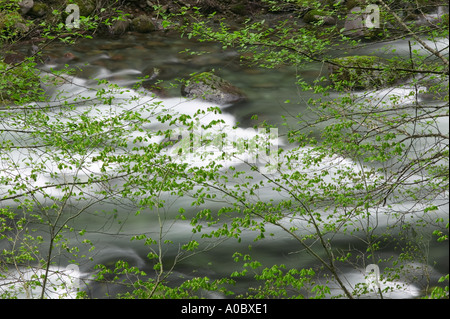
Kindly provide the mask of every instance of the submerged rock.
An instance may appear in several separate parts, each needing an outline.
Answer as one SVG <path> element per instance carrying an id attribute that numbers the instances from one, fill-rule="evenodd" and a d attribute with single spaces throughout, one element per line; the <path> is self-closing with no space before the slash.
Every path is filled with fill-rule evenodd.
<path id="1" fill-rule="evenodd" d="M 205 72 L 192 76 L 182 88 L 181 92 L 183 96 L 193 98 L 200 98 L 210 102 L 216 103 L 221 105 L 230 104 L 235 104 L 246 100 L 247 98 L 245 94 L 241 90 L 222 78 L 210 72 Z"/>

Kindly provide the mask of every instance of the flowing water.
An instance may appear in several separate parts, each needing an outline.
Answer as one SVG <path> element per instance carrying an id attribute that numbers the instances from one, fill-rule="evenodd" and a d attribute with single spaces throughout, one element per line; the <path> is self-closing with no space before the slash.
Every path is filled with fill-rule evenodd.
<path id="1" fill-rule="evenodd" d="M 131 34 L 119 39 L 112 38 L 80 41 L 74 46 L 53 45 L 44 52 L 54 57 L 44 68 L 62 68 L 65 63 L 78 69 L 71 81 L 64 85 L 64 89 L 74 97 L 88 94 L 85 88 L 97 86 L 96 79 L 105 79 L 129 88 L 143 76 L 157 74 L 158 80 L 171 81 L 177 78 L 188 78 L 191 73 L 214 70 L 219 75 L 243 90 L 248 95 L 248 102 L 222 108 L 223 114 L 215 115 L 231 126 L 239 123 L 238 135 L 244 136 L 252 132 L 246 128 L 254 124 L 250 119 L 254 115 L 275 125 L 280 125 L 282 115 L 288 117 L 290 123 L 295 123 L 295 118 L 289 116 L 308 112 L 306 104 L 311 95 L 299 92 L 294 82 L 295 76 L 299 71 L 304 78 L 310 81 L 322 74 L 321 65 L 313 64 L 302 70 L 296 70 L 290 67 L 281 67 L 269 70 L 240 66 L 237 53 L 232 50 L 223 50 L 219 44 L 201 44 L 169 34 L 152 33 L 148 35 Z M 160 229 L 156 215 L 146 210 L 136 217 L 131 203 L 110 201 L 94 206 L 77 218 L 75 227 L 85 230 L 96 249 L 92 253 L 95 262 L 86 261 L 80 262 L 79 271 L 86 278 L 94 271 L 93 266 L 97 263 L 110 265 L 120 258 L 150 274 L 152 265 L 146 257 L 150 250 L 140 241 L 130 241 L 130 236 L 139 234 L 156 235 Z M 239 267 L 232 259 L 233 252 L 249 253 L 248 245 L 252 245 L 251 253 L 254 259 L 261 261 L 263 265 L 282 264 L 299 268 L 316 266 L 315 259 L 304 253 L 300 253 L 293 240 L 280 231 L 267 229 L 276 233 L 274 237 L 255 242 L 252 234 L 244 234 L 242 243 L 230 238 L 206 252 L 179 262 L 172 277 L 173 283 L 197 276 L 207 276 L 211 278 L 226 276 Z M 178 253 L 178 245 L 190 238 L 195 238 L 188 223 L 174 220 L 179 208 L 191 206 L 188 198 L 167 198 L 167 204 L 164 209 L 164 227 L 174 244 L 166 246 L 165 257 L 169 265 Z M 192 112 L 193 107 L 206 108 L 212 104 L 200 101 L 186 101 L 180 97 L 180 88 L 168 88 L 158 100 L 173 111 Z M 448 248 L 446 244 L 437 245 L 429 244 L 429 259 L 439 261 L 435 266 L 431 265 L 430 274 L 433 280 L 448 272 Z M 105 293 L 121 291 L 121 287 L 93 284 L 87 289 L 92 297 L 104 297 Z M 364 281 L 364 270 L 342 268 L 350 286 Z M 409 298 L 419 296 L 421 287 L 415 284 L 392 294 L 393 298 Z M 340 243 L 342 248 L 360 246 L 360 241 L 349 242 L 348 237 Z M 398 42 L 390 45 L 408 54 L 407 44 Z M 199 56 L 182 53 L 186 49 L 206 52 Z M 64 268 L 70 262 L 61 253 L 59 263 Z M 372 46 L 360 50 L 359 55 L 375 51 Z M 261 195 L 269 200 L 274 195 L 267 189 Z M 208 209 L 220 209 L 220 203 L 209 203 Z M 280 146 L 283 142 L 283 127 L 279 126 Z M 438 213 L 448 215 L 448 207 L 444 205 Z M 63 59 L 66 52 L 72 53 L 75 59 Z M 110 107 L 103 105 L 101 115 L 105 116 Z M 393 250 L 385 250 L 383 254 L 398 254 Z M 409 91 L 396 93 L 407 98 Z M 151 97 L 141 96 L 143 100 L 154 101 Z M 221 295 L 206 295 L 212 299 Z M 287 99 L 298 103 L 284 103 Z M 73 241 L 77 243 L 78 237 L 74 236 Z M 132 91 L 128 98 L 137 93 Z M 45 183 L 45 179 L 37 182 Z M 242 285 L 245 290 L 245 281 Z"/>

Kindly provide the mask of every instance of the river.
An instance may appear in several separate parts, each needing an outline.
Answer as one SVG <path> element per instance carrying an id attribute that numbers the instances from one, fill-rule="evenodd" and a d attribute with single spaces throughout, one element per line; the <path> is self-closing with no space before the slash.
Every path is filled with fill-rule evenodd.
<path id="1" fill-rule="evenodd" d="M 62 87 L 77 98 L 86 93 L 86 87 L 96 87 L 96 79 L 105 79 L 124 87 L 132 87 L 142 76 L 156 71 L 160 80 L 171 81 L 177 78 L 188 78 L 191 73 L 214 70 L 219 75 L 244 91 L 248 97 L 248 101 L 235 106 L 222 108 L 223 114 L 216 116 L 230 125 L 238 124 L 243 136 L 253 124 L 251 117 L 257 113 L 259 121 L 266 121 L 279 127 L 280 145 L 285 143 L 281 115 L 287 116 L 292 125 L 296 118 L 289 118 L 293 114 L 308 112 L 306 103 L 312 94 L 299 92 L 294 82 L 296 73 L 300 71 L 305 79 L 313 80 L 321 73 L 321 65 L 311 64 L 307 69 L 299 70 L 285 66 L 273 69 L 240 66 L 238 53 L 230 49 L 223 50 L 220 45 L 212 43 L 199 43 L 173 35 L 154 32 L 150 34 L 131 34 L 117 39 L 111 38 L 79 41 L 75 46 L 53 45 L 47 48 L 44 53 L 56 57 L 43 67 L 61 69 L 65 63 L 76 69 L 73 80 Z M 79 270 L 85 280 L 95 272 L 94 264 L 110 265 L 119 259 L 125 260 L 149 274 L 153 272 L 151 263 L 146 257 L 150 250 L 141 241 L 130 241 L 131 236 L 140 234 L 155 235 L 160 230 L 157 215 L 145 210 L 136 217 L 131 202 L 119 201 L 104 201 L 90 208 L 75 220 L 74 228 L 86 230 L 87 236 L 96 248 L 89 253 L 87 248 L 81 252 L 92 256 L 93 261 L 83 259 L 79 261 Z M 251 253 L 254 259 L 260 261 L 265 265 L 284 264 L 290 267 L 317 267 L 317 262 L 313 257 L 299 252 L 293 240 L 284 233 L 274 229 L 275 236 L 254 242 L 252 234 L 244 234 L 242 243 L 229 238 L 212 249 L 179 262 L 171 278 L 173 284 L 198 276 L 207 276 L 214 279 L 229 275 L 232 271 L 240 269 L 240 264 L 235 263 L 232 257 L 234 252 Z M 164 231 L 174 244 L 165 246 L 165 259 L 170 266 L 178 252 L 178 244 L 189 238 L 197 238 L 192 234 L 190 224 L 174 219 L 180 207 L 189 208 L 190 202 L 189 198 L 168 197 L 164 211 Z M 438 244 L 429 241 L 429 261 L 438 261 L 435 265 L 427 265 L 432 282 L 448 272 L 448 243 Z M 194 106 L 209 107 L 208 102 L 184 101 L 180 96 L 180 91 L 177 87 L 167 89 L 161 99 L 164 105 L 171 105 L 176 111 L 185 111 Z M 90 297 L 101 298 L 124 290 L 120 285 L 90 283 L 86 289 Z M 412 298 L 420 296 L 425 277 L 413 283 L 405 282 L 406 288 L 389 294 L 393 298 Z M 342 268 L 341 270 L 350 286 L 364 281 L 364 269 Z M 357 248 L 360 244 L 359 240 L 351 241 L 347 238 L 338 243 L 343 248 L 351 246 Z M 56 262 L 63 268 L 72 262 L 62 252 Z M 399 41 L 389 44 L 408 54 L 407 43 Z M 186 49 L 206 52 L 199 56 L 182 53 Z M 205 293 L 207 298 L 220 298 L 224 296 L 216 293 Z M 393 248 L 382 251 L 386 255 L 399 255 Z M 360 50 L 357 54 L 373 52 L 374 48 L 367 47 Z M 244 291 L 248 282 L 243 280 L 236 289 Z M 220 203 L 208 203 L 210 209 L 220 209 Z M 442 206 L 439 214 L 448 215 L 448 206 Z M 268 190 L 263 196 L 270 199 L 273 194 Z M 76 234 L 70 239 L 75 243 L 80 240 Z M 61 58 L 70 51 L 70 59 Z M 284 103 L 287 99 L 298 103 Z M 406 97 L 410 92 L 399 93 Z M 211 240 L 211 248 L 216 244 Z M 196 208 L 186 214 L 194 213 Z M 337 289 L 334 295 L 341 291 Z"/>

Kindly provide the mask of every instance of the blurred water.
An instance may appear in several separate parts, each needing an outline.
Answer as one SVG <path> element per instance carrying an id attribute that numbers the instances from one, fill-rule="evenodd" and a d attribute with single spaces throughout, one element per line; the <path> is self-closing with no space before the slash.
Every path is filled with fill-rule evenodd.
<path id="1" fill-rule="evenodd" d="M 70 47 L 54 45 L 44 53 L 53 55 L 53 60 L 44 67 L 61 69 L 65 63 L 79 69 L 69 81 L 58 88 L 67 91 L 72 98 L 94 96 L 96 92 L 85 89 L 97 87 L 97 79 L 107 79 L 122 86 L 131 87 L 143 76 L 152 74 L 155 69 L 159 69 L 157 78 L 166 81 L 189 77 L 190 73 L 214 70 L 221 76 L 243 90 L 249 97 L 248 102 L 233 106 L 221 106 L 223 114 L 217 116 L 229 127 L 239 124 L 238 135 L 242 137 L 257 134 L 247 127 L 255 124 L 249 119 L 257 113 L 260 121 L 265 120 L 276 125 L 281 123 L 281 115 L 289 117 L 294 114 L 308 112 L 307 103 L 310 95 L 299 92 L 293 81 L 298 71 L 290 67 L 283 67 L 273 70 L 246 67 L 238 65 L 238 55 L 232 50 L 223 51 L 218 44 L 201 44 L 172 36 L 155 33 L 148 35 L 133 34 L 120 39 L 96 39 L 94 43 L 90 41 L 80 41 L 76 46 Z M 136 217 L 132 208 L 133 204 L 123 200 L 101 202 L 89 208 L 75 220 L 75 229 L 84 229 L 96 248 L 91 254 L 95 261 L 81 261 L 80 268 L 85 277 L 89 277 L 95 263 L 110 265 L 118 259 L 123 259 L 151 274 L 153 266 L 146 257 L 150 249 L 137 241 L 131 242 L 129 237 L 139 234 L 157 236 L 160 230 L 159 218 L 154 211 L 146 210 Z M 229 239 L 207 252 L 180 262 L 173 276 L 174 280 L 204 275 L 214 278 L 228 275 L 239 266 L 231 260 L 235 251 L 248 252 L 250 244 L 253 257 L 267 265 L 283 263 L 295 267 L 316 267 L 316 261 L 311 257 L 297 251 L 295 242 L 280 230 L 268 227 L 267 232 L 273 232 L 276 236 L 257 242 L 253 241 L 255 234 L 249 233 L 242 234 L 242 243 Z M 190 198 L 164 196 L 166 204 L 163 210 L 163 228 L 174 244 L 164 246 L 166 259 L 170 264 L 179 252 L 179 246 L 191 238 L 198 239 L 198 235 L 193 234 L 188 221 L 175 220 L 179 208 L 190 207 Z M 139 94 L 141 102 L 151 103 L 160 101 L 172 112 L 192 112 L 199 108 L 206 109 L 212 104 L 196 100 L 190 102 L 180 97 L 179 87 L 166 89 L 164 96 L 156 98 L 131 91 L 115 95 L 122 100 Z M 430 276 L 435 279 L 448 271 L 448 244 L 434 246 L 430 241 L 429 253 L 430 259 L 440 261 L 432 270 Z M 349 285 L 354 286 L 364 280 L 363 270 L 357 272 L 353 269 L 342 269 Z M 413 298 L 419 294 L 420 287 L 406 284 L 405 290 L 400 289 L 391 296 L 397 298 Z M 322 73 L 320 65 L 313 64 L 302 72 L 305 79 L 311 81 Z M 106 291 L 112 292 L 115 288 L 94 285 L 88 288 L 93 297 L 102 297 Z M 189 217 L 201 208 L 209 208 L 215 212 L 223 206 L 221 202 L 213 202 L 204 207 L 193 208 L 185 214 Z M 268 188 L 261 190 L 260 196 L 269 200 L 281 194 Z M 352 161 L 338 157 L 329 160 L 345 167 L 356 165 Z M 389 93 L 406 98 L 410 97 L 411 89 L 406 88 Z M 336 241 L 343 248 L 361 245 L 360 241 L 349 242 L 347 237 L 342 242 Z M 106 116 L 111 109 L 111 105 L 99 105 L 99 116 Z M 187 49 L 208 52 L 199 57 L 181 53 Z M 42 175 L 36 182 L 36 186 L 43 185 L 53 178 Z M 70 51 L 76 58 L 66 61 L 61 57 Z M 89 169 L 90 173 L 101 170 L 93 162 Z M 438 214 L 448 214 L 448 205 L 443 205 Z M 68 262 L 61 253 L 60 262 L 63 268 Z M 58 189 L 48 189 L 48 194 L 57 195 Z M 212 240 L 204 243 L 205 247 L 216 245 Z M 382 230 L 390 222 L 380 220 Z M 388 249 L 383 253 L 395 255 L 396 251 Z M 14 173 L 27 174 L 27 167 Z M 130 132 L 130 140 L 141 133 Z M 81 106 L 74 111 L 81 112 L 85 106 Z M 68 171 L 65 178 L 70 178 L 72 172 Z M 284 103 L 288 99 L 299 103 Z M 283 145 L 283 138 L 279 139 L 278 144 Z M 76 244 L 78 239 L 75 235 L 72 239 Z M 71 214 L 70 204 L 66 213 Z M 12 156 L 24 156 L 23 152 Z M 294 223 L 287 218 L 286 224 Z M 280 135 L 284 132 L 280 126 Z M 385 96 L 385 91 L 378 94 Z M 205 123 L 211 118 L 204 118 Z M 87 247 L 83 253 L 88 253 Z"/>

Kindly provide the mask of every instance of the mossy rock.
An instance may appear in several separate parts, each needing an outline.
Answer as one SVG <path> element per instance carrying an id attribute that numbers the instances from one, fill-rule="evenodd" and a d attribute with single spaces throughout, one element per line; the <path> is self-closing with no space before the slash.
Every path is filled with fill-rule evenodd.
<path id="1" fill-rule="evenodd" d="M 20 9 L 21 14 L 24 15 L 28 13 L 32 8 L 34 5 L 34 1 L 32 0 L 23 0 L 19 2 L 18 5 Z"/>
<path id="2" fill-rule="evenodd" d="M 315 24 L 322 23 L 325 25 L 332 25 L 336 23 L 336 19 L 332 17 L 331 13 L 324 11 L 314 9 L 309 11 L 303 16 L 303 21 L 306 23 L 311 24 Z"/>
<path id="3" fill-rule="evenodd" d="M 449 15 L 450 14 L 446 13 L 442 15 L 441 16 L 441 20 L 443 24 L 444 25 L 448 27 L 449 25 Z"/>
<path id="4" fill-rule="evenodd" d="M 80 14 L 80 16 L 85 16 L 85 17 L 89 16 L 93 13 L 96 8 L 96 4 L 97 5 L 95 0 L 80 0 L 75 3 L 79 6 Z"/>
<path id="5" fill-rule="evenodd" d="M 21 64 L 13 68 L 8 64 L 0 61 L 0 72 L 1 76 L 0 81 L 0 104 L 20 104 L 43 99 L 43 91 L 41 87 L 40 77 L 38 75 L 34 66 L 27 63 Z"/>
<path id="6" fill-rule="evenodd" d="M 127 18 L 126 20 L 118 20 L 114 21 L 110 28 L 110 33 L 114 35 L 121 35 L 125 33 L 129 30 L 130 26 L 130 22 Z"/>
<path id="7" fill-rule="evenodd" d="M 26 25 L 26 22 L 22 16 L 17 12 L 13 11 L 14 12 L 0 12 L 0 30 L 3 34 L 3 31 L 9 31 L 10 33 L 14 32 L 18 32 L 20 33 L 22 31 L 23 25 Z"/>
<path id="8" fill-rule="evenodd" d="M 144 15 L 140 15 L 132 20 L 132 25 L 134 30 L 140 33 L 147 33 L 151 32 L 155 30 L 155 26 L 152 20 L 149 16 Z"/>
<path id="9" fill-rule="evenodd" d="M 38 3 L 36 2 L 28 13 L 30 15 L 38 18 L 43 17 L 49 12 L 49 8 L 47 4 L 43 3 Z"/>
<path id="10" fill-rule="evenodd" d="M 351 56 L 332 59 L 332 62 L 338 65 L 331 64 L 329 69 L 330 73 L 330 79 L 336 88 L 345 89 L 356 89 L 354 90 L 377 88 L 388 86 L 402 79 L 405 76 L 400 72 L 396 72 L 389 61 L 380 57 L 374 56 Z"/>
<path id="11" fill-rule="evenodd" d="M 238 88 L 232 85 L 232 84 L 211 72 L 204 72 L 195 75 L 188 80 L 186 84 L 182 86 L 181 92 L 183 96 L 193 98 L 198 98 L 221 105 L 234 104 L 244 101 L 247 99 L 246 95 Z"/>
<path id="12" fill-rule="evenodd" d="M 236 14 L 241 16 L 245 16 L 249 14 L 246 6 L 245 3 L 241 2 L 241 3 L 234 4 L 230 7 L 230 11 Z"/>

